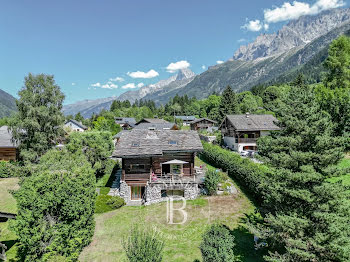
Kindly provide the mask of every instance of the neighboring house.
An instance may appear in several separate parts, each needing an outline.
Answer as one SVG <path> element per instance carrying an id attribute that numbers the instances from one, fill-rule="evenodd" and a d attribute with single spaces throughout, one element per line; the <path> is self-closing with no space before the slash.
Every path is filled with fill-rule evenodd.
<path id="1" fill-rule="evenodd" d="M 199 196 L 199 191 L 198 184 L 203 182 L 203 176 L 202 172 L 194 167 L 195 156 L 197 152 L 201 152 L 203 148 L 197 132 L 193 131 L 155 130 L 140 130 L 134 129 L 130 131 L 123 131 L 120 135 L 111 158 L 121 158 L 122 167 L 120 183 L 120 187 L 115 189 L 111 189 L 109 195 L 118 195 L 122 197 L 128 205 L 136 205 L 157 203 L 164 200 L 169 196 L 181 196 L 187 199 L 193 199 Z"/>
<path id="2" fill-rule="evenodd" d="M 64 128 L 67 128 L 72 130 L 73 131 L 83 132 L 88 129 L 87 127 L 80 122 L 73 119 L 68 120 L 64 125 Z"/>
<path id="3" fill-rule="evenodd" d="M 157 118 L 145 118 L 136 123 L 136 125 L 138 125 L 142 123 L 150 123 L 154 124 L 165 123 L 169 123 L 169 122 L 163 119 Z"/>
<path id="4" fill-rule="evenodd" d="M 17 160 L 18 152 L 16 143 L 12 140 L 12 135 L 8 128 L 8 126 L 4 126 L 0 127 L 0 160 L 4 160 L 7 161 L 11 160 L 15 161 Z"/>
<path id="5" fill-rule="evenodd" d="M 135 125 L 135 129 L 152 130 L 179 130 L 178 126 L 176 124 L 172 123 L 141 123 L 136 126 Z"/>
<path id="6" fill-rule="evenodd" d="M 257 150 L 256 142 L 258 138 L 267 135 L 272 131 L 281 129 L 275 124 L 277 120 L 274 116 L 270 115 L 252 115 L 248 113 L 243 115 L 227 115 L 219 127 L 221 131 L 223 138 L 225 146 L 237 151 L 240 152 L 244 150 Z"/>
<path id="7" fill-rule="evenodd" d="M 191 122 L 190 121 L 191 130 L 212 130 L 212 129 L 217 123 L 216 121 L 206 118 L 200 118 L 195 120 Z"/>
<path id="8" fill-rule="evenodd" d="M 197 118 L 194 116 L 175 116 L 176 119 L 178 119 L 182 120 L 184 126 L 188 126 L 191 124 L 189 123 L 193 121 Z"/>
<path id="9" fill-rule="evenodd" d="M 121 126 L 123 130 L 129 130 L 135 127 L 136 122 L 135 118 L 118 117 L 115 118 L 115 123 L 120 125 Z"/>

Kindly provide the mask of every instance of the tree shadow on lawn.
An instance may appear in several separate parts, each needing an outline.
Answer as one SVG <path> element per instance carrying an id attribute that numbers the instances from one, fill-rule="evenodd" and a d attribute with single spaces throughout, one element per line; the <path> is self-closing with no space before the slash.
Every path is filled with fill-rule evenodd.
<path id="1" fill-rule="evenodd" d="M 261 262 L 265 261 L 263 258 L 264 255 L 267 255 L 267 249 L 263 248 L 259 250 L 255 250 L 254 243 L 254 235 L 250 233 L 247 229 L 242 226 L 240 226 L 231 231 L 231 234 L 235 237 L 235 241 L 236 247 L 235 245 L 234 252 L 235 254 L 240 256 L 240 261 L 247 262 Z"/>

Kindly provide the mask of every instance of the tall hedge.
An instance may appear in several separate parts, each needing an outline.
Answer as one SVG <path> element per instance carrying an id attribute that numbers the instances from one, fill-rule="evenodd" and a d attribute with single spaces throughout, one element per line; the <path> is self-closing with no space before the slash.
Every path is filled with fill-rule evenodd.
<path id="1" fill-rule="evenodd" d="M 251 160 L 240 157 L 238 154 L 229 151 L 218 146 L 203 142 L 204 151 L 201 153 L 201 157 L 210 164 L 214 166 L 222 169 L 228 172 L 228 175 L 240 183 L 259 203 L 262 199 L 264 194 L 265 183 L 268 183 L 267 180 L 271 174 L 269 169 L 265 166 L 261 164 L 253 163 Z"/>
<path id="2" fill-rule="evenodd" d="M 40 162 L 32 175 L 24 180 L 21 184 L 21 188 L 13 194 L 17 201 L 18 215 L 12 226 L 19 238 L 20 246 L 19 252 L 23 257 L 23 261 L 46 261 L 57 256 L 62 256 L 68 261 L 77 261 L 79 254 L 83 247 L 89 244 L 92 238 L 94 231 L 94 211 L 96 194 L 95 191 L 95 180 L 94 171 L 84 155 L 81 153 L 72 154 L 63 149 L 63 151 L 51 150 L 46 153 L 40 160 Z"/>

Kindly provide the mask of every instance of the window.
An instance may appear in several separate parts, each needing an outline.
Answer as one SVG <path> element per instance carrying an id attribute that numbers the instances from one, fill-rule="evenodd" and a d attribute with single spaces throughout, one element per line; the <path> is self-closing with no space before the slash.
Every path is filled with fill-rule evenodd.
<path id="1" fill-rule="evenodd" d="M 173 145 L 177 145 L 177 141 L 175 140 L 170 140 L 168 143 L 168 144 Z"/>
<path id="2" fill-rule="evenodd" d="M 145 165 L 143 164 L 131 164 L 130 166 L 130 170 L 144 170 L 145 169 Z"/>
<path id="3" fill-rule="evenodd" d="M 176 174 L 178 175 L 182 173 L 182 165 L 178 164 L 171 164 L 171 170 L 172 174 Z"/>
<path id="4" fill-rule="evenodd" d="M 132 142 L 132 147 L 139 147 L 140 146 L 139 142 L 134 142 L 136 141 Z"/>

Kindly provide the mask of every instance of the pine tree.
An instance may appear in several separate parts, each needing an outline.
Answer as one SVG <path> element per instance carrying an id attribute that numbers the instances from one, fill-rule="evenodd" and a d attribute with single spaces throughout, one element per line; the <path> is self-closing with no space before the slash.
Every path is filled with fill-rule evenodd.
<path id="1" fill-rule="evenodd" d="M 84 117 L 82 116 L 80 112 L 78 112 L 75 116 L 75 118 L 73 118 L 77 121 L 82 122 L 84 121 Z"/>
<path id="2" fill-rule="evenodd" d="M 237 100 L 237 96 L 230 86 L 227 86 L 225 90 L 223 91 L 222 96 L 222 97 L 219 109 L 220 117 L 221 121 L 226 115 L 232 114 L 236 114 L 239 113 L 239 106 Z"/>
<path id="3" fill-rule="evenodd" d="M 329 114 L 322 110 L 316 100 L 312 89 L 301 84 L 292 88 L 285 102 L 276 113 L 280 120 L 278 124 L 282 129 L 269 136 L 259 139 L 258 143 L 259 151 L 266 163 L 275 170 L 274 176 L 270 178 L 268 192 L 265 196 L 265 207 L 268 211 L 265 217 L 267 226 L 268 238 L 272 244 L 275 252 L 266 257 L 267 261 L 281 262 L 292 261 L 350 261 L 350 224 L 349 220 L 350 214 L 349 201 L 345 200 L 346 190 L 341 184 L 328 182 L 328 179 L 339 174 L 332 167 L 336 165 L 343 156 L 343 140 L 333 136 L 333 126 Z"/>

